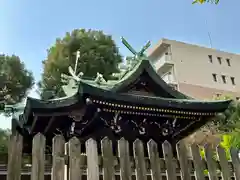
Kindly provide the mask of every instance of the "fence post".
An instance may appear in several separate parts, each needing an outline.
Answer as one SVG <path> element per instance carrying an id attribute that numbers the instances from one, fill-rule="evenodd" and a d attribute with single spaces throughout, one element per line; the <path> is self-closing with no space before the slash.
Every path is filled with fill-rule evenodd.
<path id="1" fill-rule="evenodd" d="M 69 180 L 81 180 L 82 178 L 81 161 L 81 144 L 79 140 L 75 137 L 71 138 L 68 144 L 69 146 L 69 176 Z"/>
<path id="2" fill-rule="evenodd" d="M 134 156 L 136 167 L 136 176 L 137 180 L 147 180 L 146 171 L 146 167 L 144 153 L 143 143 L 138 139 L 136 139 L 133 144 Z"/>
<path id="3" fill-rule="evenodd" d="M 103 140 L 102 138 L 101 145 L 102 152 L 103 164 L 103 179 L 106 180 L 115 180 L 114 169 L 114 159 L 112 149 L 113 149 L 112 147 L 112 143 L 110 139 L 106 137 Z"/>
<path id="4" fill-rule="evenodd" d="M 32 169 L 31 180 L 44 180 L 44 176 L 45 154 L 45 145 L 46 139 L 45 141 L 45 136 L 39 133 L 38 134 L 34 136 L 33 140 L 32 155 Z"/>
<path id="5" fill-rule="evenodd" d="M 216 169 L 216 165 L 215 161 L 213 157 L 214 157 L 214 151 L 211 147 L 210 145 L 205 145 L 204 149 L 206 162 L 207 162 L 207 165 L 209 177 L 212 180 L 218 180 Z"/>
<path id="6" fill-rule="evenodd" d="M 156 142 L 152 140 L 151 140 L 147 143 L 148 149 L 148 153 L 150 161 L 151 168 L 151 172 L 152 180 L 162 180 L 161 169 L 160 161 L 159 157 L 158 146 Z"/>
<path id="7" fill-rule="evenodd" d="M 177 180 L 176 171 L 176 167 L 174 163 L 173 165 L 173 156 L 171 144 L 167 141 L 165 141 L 162 145 L 164 157 L 165 162 L 166 166 L 167 179 L 172 180 Z"/>
<path id="8" fill-rule="evenodd" d="M 69 178 L 69 163 L 66 164 L 66 159 L 65 161 L 64 171 L 65 177 L 64 175 L 64 180 L 68 180 Z M 65 157 L 67 157 L 67 161 L 69 161 L 69 142 L 68 142 L 64 144 L 66 145 L 64 147 Z"/>
<path id="9" fill-rule="evenodd" d="M 86 146 L 87 162 L 87 168 L 88 180 L 98 180 L 99 178 L 99 168 L 98 157 L 97 146 L 97 142 L 93 139 L 88 139 L 86 142 Z"/>
<path id="10" fill-rule="evenodd" d="M 239 151 L 237 149 L 233 148 L 230 149 L 230 150 L 232 162 L 234 168 L 234 172 L 236 180 L 240 180 L 240 164 Z"/>
<path id="11" fill-rule="evenodd" d="M 192 144 L 191 147 L 191 151 L 193 159 L 194 166 L 195 170 L 195 179 L 198 180 L 205 180 L 204 174 L 204 170 L 202 160 L 200 154 L 199 148 L 196 144 Z"/>
<path id="12" fill-rule="evenodd" d="M 120 161 L 120 176 L 121 180 L 131 180 L 132 178 L 132 174 L 130 161 L 129 150 L 129 145 L 128 141 L 127 141 L 123 138 L 121 138 L 118 142 L 118 149 Z"/>
<path id="13" fill-rule="evenodd" d="M 219 144 L 218 147 L 216 149 L 220 165 L 222 174 L 223 180 L 227 180 L 231 179 L 231 174 L 229 169 L 228 162 L 225 151 Z"/>
<path id="14" fill-rule="evenodd" d="M 180 141 L 176 146 L 178 158 L 179 160 L 181 171 L 181 176 L 183 180 L 191 180 L 190 171 L 188 162 L 188 158 L 187 154 L 188 150 L 185 145 L 183 141 Z"/>
<path id="15" fill-rule="evenodd" d="M 63 137 L 64 136 L 58 135 L 53 138 L 53 151 L 52 153 L 53 157 L 53 161 L 52 166 L 53 164 L 52 171 L 52 180 L 64 180 L 65 170 L 65 161 L 64 156 L 65 156 L 64 152 L 65 148 L 65 141 Z"/>
<path id="16" fill-rule="evenodd" d="M 21 174 L 22 156 L 23 139 L 22 136 L 17 132 L 13 134 L 10 137 L 9 145 L 8 150 L 8 161 L 7 180 L 21 180 Z"/>

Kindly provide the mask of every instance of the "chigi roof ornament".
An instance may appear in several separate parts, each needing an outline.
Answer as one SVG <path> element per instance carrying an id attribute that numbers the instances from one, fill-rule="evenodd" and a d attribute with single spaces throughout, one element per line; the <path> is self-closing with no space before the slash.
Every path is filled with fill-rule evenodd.
<path id="1" fill-rule="evenodd" d="M 127 41 L 124 37 L 121 37 L 121 40 L 122 42 L 125 46 L 126 47 L 130 50 L 129 51 L 133 53 L 135 61 L 136 60 L 142 60 L 144 57 L 144 59 L 148 59 L 146 55 L 145 56 L 145 51 L 150 47 L 151 43 L 149 40 L 146 44 L 146 46 L 145 44 L 139 52 L 138 52 L 135 50 L 133 48 Z"/>
<path id="2" fill-rule="evenodd" d="M 118 78 L 116 79 L 120 80 L 130 72 L 143 60 L 148 60 L 148 58 L 145 54 L 145 51 L 149 48 L 151 44 L 149 40 L 146 44 L 146 46 L 145 44 L 139 52 L 138 52 L 130 45 L 124 37 L 121 37 L 121 41 L 124 45 L 134 56 L 125 57 L 124 62 L 119 64 L 120 73 L 113 73 L 112 76 Z"/>

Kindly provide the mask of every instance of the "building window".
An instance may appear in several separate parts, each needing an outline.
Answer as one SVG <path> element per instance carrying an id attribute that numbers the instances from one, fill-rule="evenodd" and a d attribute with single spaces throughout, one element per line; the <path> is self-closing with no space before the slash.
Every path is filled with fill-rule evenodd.
<path id="1" fill-rule="evenodd" d="M 222 94 L 218 93 L 217 92 L 216 97 L 220 97 L 221 95 Z"/>
<path id="2" fill-rule="evenodd" d="M 213 80 L 215 82 L 217 82 L 217 75 L 216 74 L 212 74 Z"/>
<path id="3" fill-rule="evenodd" d="M 230 59 L 226 59 L 227 65 L 230 66 L 231 66 L 230 61 Z"/>
<path id="4" fill-rule="evenodd" d="M 222 75 L 222 80 L 225 85 L 226 83 L 226 76 L 224 75 Z"/>
<path id="5" fill-rule="evenodd" d="M 219 64 L 222 64 L 222 60 L 221 57 L 217 57 Z"/>
<path id="6" fill-rule="evenodd" d="M 229 78 L 231 79 L 232 85 L 235 85 L 235 78 L 233 77 Z"/>
<path id="7" fill-rule="evenodd" d="M 209 61 L 211 63 L 213 63 L 212 56 L 213 55 L 208 55 Z"/>

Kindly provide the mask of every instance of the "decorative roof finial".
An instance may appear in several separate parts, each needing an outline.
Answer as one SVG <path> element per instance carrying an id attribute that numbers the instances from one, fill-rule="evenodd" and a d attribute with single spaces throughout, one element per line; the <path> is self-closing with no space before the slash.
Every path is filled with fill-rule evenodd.
<path id="1" fill-rule="evenodd" d="M 80 81 L 82 76 L 83 76 L 83 72 L 78 72 L 80 73 L 76 74 L 77 73 L 77 69 L 78 63 L 80 56 L 80 51 L 77 51 L 76 53 L 76 57 L 74 71 L 70 65 L 68 68 L 69 74 L 71 75 L 71 79 L 73 79 L 77 82 L 78 82 Z M 66 75 L 62 75 L 63 79 L 64 77 L 68 79 Z"/>
<path id="2" fill-rule="evenodd" d="M 128 43 L 124 37 L 121 37 L 121 40 L 124 45 L 132 52 L 137 60 L 139 60 L 143 58 L 143 57 L 146 58 L 146 55 L 144 54 L 146 50 L 150 47 L 151 44 L 149 40 L 146 44 L 147 45 L 144 45 L 142 49 L 138 52 L 134 50 L 132 46 Z"/>
<path id="3" fill-rule="evenodd" d="M 97 84 L 106 83 L 106 81 L 103 76 L 103 75 L 98 72 L 97 73 L 97 77 L 96 75 L 95 81 Z"/>
<path id="4" fill-rule="evenodd" d="M 145 51 L 151 46 L 151 42 L 149 40 L 142 48 L 139 53 L 140 57 L 143 56 L 144 56 Z"/>
<path id="5" fill-rule="evenodd" d="M 128 51 L 131 51 L 136 57 L 137 53 L 133 48 L 126 40 L 124 37 L 121 37 L 121 39 L 122 43 L 130 50 Z"/>
<path id="6" fill-rule="evenodd" d="M 84 75 L 83 72 L 79 72 L 77 75 L 77 71 L 78 63 L 80 56 L 80 51 L 77 51 L 76 53 L 76 57 L 74 69 L 70 66 L 68 68 L 69 74 L 72 76 L 69 76 L 65 74 L 61 74 L 61 80 L 64 84 L 68 84 L 67 85 L 63 85 L 62 87 L 66 95 L 72 94 L 70 95 L 74 94 L 77 88 L 78 84 L 78 82 L 80 82 L 83 75 Z"/>
<path id="7" fill-rule="evenodd" d="M 78 63 L 78 61 L 80 57 L 80 53 L 79 49 L 76 53 L 76 57 L 75 64 L 74 73 L 76 74 Z"/>

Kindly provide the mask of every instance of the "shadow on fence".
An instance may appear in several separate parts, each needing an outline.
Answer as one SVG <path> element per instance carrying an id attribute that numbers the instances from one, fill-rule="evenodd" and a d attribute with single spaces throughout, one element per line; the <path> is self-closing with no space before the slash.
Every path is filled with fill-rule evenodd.
<path id="1" fill-rule="evenodd" d="M 240 180 L 240 162 L 237 150 L 231 148 L 231 161 L 227 160 L 225 152 L 223 148 L 219 147 L 215 151 L 206 145 L 205 150 L 205 158 L 202 158 L 198 146 L 194 145 L 190 147 L 191 153 L 191 157 L 187 154 L 188 150 L 184 144 L 180 142 L 176 147 L 177 153 L 176 158 L 173 154 L 171 145 L 166 141 L 162 144 L 163 157 L 160 158 L 157 145 L 154 141 L 147 142 L 148 157 L 144 156 L 144 145 L 140 140 L 136 140 L 133 144 L 133 157 L 129 155 L 129 144 L 126 140 L 122 139 L 118 141 L 118 146 L 117 155 L 113 154 L 111 141 L 105 137 L 101 142 L 101 154 L 98 153 L 97 142 L 90 138 L 85 144 L 86 152 L 82 153 L 80 140 L 74 137 L 67 144 L 62 136 L 58 135 L 53 138 L 52 153 L 50 160 L 46 161 L 49 157 L 45 155 L 45 145 L 46 141 L 44 135 L 40 134 L 36 135 L 33 140 L 31 164 L 27 167 L 22 162 L 22 136 L 18 134 L 10 137 L 10 141 L 7 170 L 7 180 L 20 180 L 21 176 L 24 172 L 31 174 L 31 180 L 44 180 L 44 175 L 51 174 L 53 180 L 79 180 L 83 179 L 94 180 L 104 179 L 105 180 L 130 180 L 134 179 L 139 180 L 163 180 L 167 178 L 169 180 L 193 180 L 191 179 L 202 180 L 208 179 L 215 180 L 221 179 L 225 180 L 232 179 Z M 217 159 L 212 157 L 217 153 Z M 4 167 L 0 167 L 0 171 Z"/>

